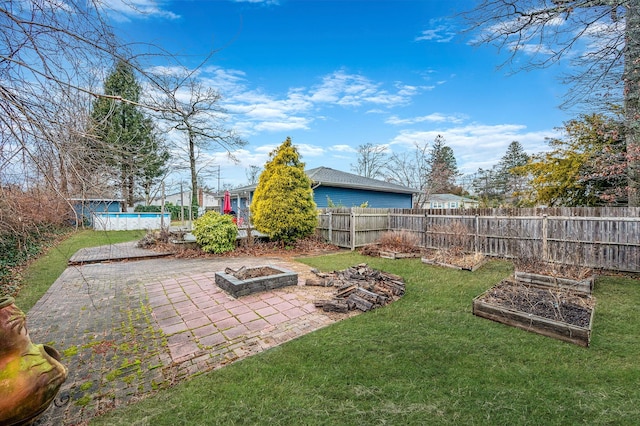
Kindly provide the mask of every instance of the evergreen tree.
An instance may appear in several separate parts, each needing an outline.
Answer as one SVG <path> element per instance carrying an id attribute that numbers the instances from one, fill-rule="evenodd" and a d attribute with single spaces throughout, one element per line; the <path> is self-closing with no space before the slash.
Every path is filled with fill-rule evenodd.
<path id="1" fill-rule="evenodd" d="M 170 157 L 169 152 L 159 134 L 156 132 L 151 119 L 145 118 L 145 125 L 151 130 L 148 135 L 148 138 L 144 139 L 141 148 L 141 153 L 145 160 L 141 168 L 138 173 L 138 178 L 144 193 L 145 204 L 149 206 L 151 199 L 156 198 L 152 194 L 154 186 L 157 193 L 157 185 L 165 175 L 168 169 L 166 165 Z"/>
<path id="2" fill-rule="evenodd" d="M 141 88 L 136 79 L 131 65 L 121 59 L 107 78 L 104 85 L 104 96 L 97 99 L 93 104 L 92 118 L 96 139 L 90 145 L 95 160 L 103 162 L 113 170 L 120 184 L 121 196 L 125 199 L 128 206 L 133 206 L 137 179 L 141 176 L 149 177 L 150 170 L 155 169 L 151 178 L 155 178 L 168 159 L 168 155 L 159 153 L 157 142 L 153 134 L 153 126 L 151 121 L 145 117 L 136 104 L 139 100 Z M 153 166 L 146 160 L 152 160 Z"/>
<path id="3" fill-rule="evenodd" d="M 446 146 L 444 137 L 438 135 L 435 139 L 427 160 L 429 171 L 427 181 L 427 187 L 430 194 L 453 192 L 459 192 L 459 188 L 456 187 L 455 180 L 459 175 L 457 164 L 453 151 L 450 147 Z"/>
<path id="4" fill-rule="evenodd" d="M 505 203 L 512 205 L 520 205 L 520 196 L 525 189 L 526 185 L 526 177 L 517 172 L 518 168 L 526 165 L 529 160 L 529 156 L 524 150 L 521 144 L 517 141 L 513 141 L 509 145 L 505 154 L 499 162 L 496 168 L 496 175 L 498 192 Z"/>
<path id="5" fill-rule="evenodd" d="M 529 160 L 529 156 L 518 141 L 513 141 L 509 145 L 505 154 L 500 160 L 498 164 L 487 170 L 480 168 L 473 176 L 473 180 L 472 184 L 474 191 L 480 198 L 484 206 L 491 207 L 496 207 L 504 205 L 518 206 L 522 203 L 521 196 L 527 184 L 527 176 L 518 172 L 520 167 L 526 165 Z"/>
<path id="6" fill-rule="evenodd" d="M 288 243 L 313 234 L 317 225 L 317 213 L 311 186 L 311 181 L 304 171 L 304 164 L 300 161 L 298 151 L 292 144 L 291 138 L 287 137 L 283 144 L 271 153 L 263 171 L 260 175 L 251 206 L 252 222 L 256 229 L 267 234 L 273 239 Z"/>

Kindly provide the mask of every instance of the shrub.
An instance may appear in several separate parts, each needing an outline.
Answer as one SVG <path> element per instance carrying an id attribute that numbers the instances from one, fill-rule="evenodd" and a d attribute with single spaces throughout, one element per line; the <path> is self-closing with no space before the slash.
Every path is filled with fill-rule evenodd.
<path id="1" fill-rule="evenodd" d="M 236 226 L 233 222 L 232 216 L 226 215 L 222 215 L 214 211 L 210 211 L 194 221 L 192 232 L 203 251 L 210 253 L 223 253 L 234 250 L 238 231 Z"/>
<path id="2" fill-rule="evenodd" d="M 55 239 L 58 234 L 65 232 L 69 222 L 71 208 L 65 200 L 49 193 L 45 188 L 33 188 L 26 191 L 16 187 L 0 187 L 0 296 L 7 295 L 15 295 L 19 289 L 20 281 L 16 268 L 40 253 L 45 246 Z"/>

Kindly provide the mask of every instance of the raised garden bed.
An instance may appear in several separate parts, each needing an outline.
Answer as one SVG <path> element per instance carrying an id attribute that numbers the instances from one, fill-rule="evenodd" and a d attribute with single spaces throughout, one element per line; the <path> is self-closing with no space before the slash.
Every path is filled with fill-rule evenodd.
<path id="1" fill-rule="evenodd" d="M 360 253 L 367 256 L 378 257 L 389 259 L 394 259 L 417 258 L 421 257 L 422 253 L 420 249 L 416 247 L 408 250 L 405 247 L 404 251 L 400 246 L 385 245 L 377 243 L 375 244 L 368 244 L 360 249 Z"/>
<path id="2" fill-rule="evenodd" d="M 448 256 L 440 253 L 436 253 L 429 256 L 423 256 L 421 259 L 422 263 L 438 266 L 461 270 L 475 271 L 481 267 L 486 263 L 487 259 L 483 254 L 466 254 L 454 256 Z"/>
<path id="3" fill-rule="evenodd" d="M 228 269 L 223 272 L 217 272 L 215 275 L 215 281 L 218 286 L 229 293 L 236 298 L 254 293 L 298 284 L 298 277 L 297 273 L 275 266 L 263 266 L 254 268 L 242 268 L 237 271 Z"/>
<path id="4" fill-rule="evenodd" d="M 524 283 L 543 287 L 573 291 L 588 294 L 592 293 L 595 280 L 595 276 L 591 275 L 582 279 L 577 279 L 539 274 L 515 270 L 514 277 L 516 281 Z"/>
<path id="5" fill-rule="evenodd" d="M 546 289 L 534 286 L 530 286 L 508 280 L 504 280 L 473 300 L 473 315 L 485 318 L 525 330 L 582 346 L 588 347 L 590 342 L 593 318 L 595 307 L 595 300 L 589 295 L 548 288 Z"/>
<path id="6" fill-rule="evenodd" d="M 421 253 L 411 253 L 403 252 L 389 251 L 381 250 L 379 253 L 379 257 L 389 259 L 398 259 L 413 258 L 417 258 L 421 257 Z"/>

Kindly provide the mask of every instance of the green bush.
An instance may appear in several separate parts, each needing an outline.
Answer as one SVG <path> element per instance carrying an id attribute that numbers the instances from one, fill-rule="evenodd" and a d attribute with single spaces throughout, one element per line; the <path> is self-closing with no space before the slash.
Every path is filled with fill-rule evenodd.
<path id="1" fill-rule="evenodd" d="M 223 253 L 234 250 L 238 231 L 237 227 L 233 222 L 232 216 L 226 215 L 222 215 L 214 211 L 209 211 L 193 222 L 193 228 L 192 232 L 203 251 L 211 253 Z"/>

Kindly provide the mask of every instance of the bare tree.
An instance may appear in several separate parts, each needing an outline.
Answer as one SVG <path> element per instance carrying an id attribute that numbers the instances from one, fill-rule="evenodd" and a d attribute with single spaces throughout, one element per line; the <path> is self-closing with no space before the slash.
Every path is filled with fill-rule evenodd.
<path id="1" fill-rule="evenodd" d="M 250 165 L 245 171 L 246 176 L 248 181 L 248 184 L 251 185 L 257 184 L 259 176 L 263 169 L 261 167 L 254 165 Z"/>
<path id="2" fill-rule="evenodd" d="M 370 178 L 376 178 L 384 176 L 384 171 L 388 157 L 388 148 L 384 145 L 375 145 L 371 143 L 367 143 L 358 147 L 357 163 L 351 165 L 351 170 L 358 175 Z"/>
<path id="3" fill-rule="evenodd" d="M 73 0 L 65 2 L 62 8 L 60 2 L 51 0 L 33 1 L 13 1 L 4 1 L 0 7 L 0 148 L 2 155 L 0 174 L 11 164 L 10 170 L 20 170 L 25 174 L 34 168 L 38 175 L 48 181 L 50 189 L 59 190 L 62 195 L 66 193 L 65 182 L 70 182 L 65 172 L 72 172 L 72 168 L 56 167 L 59 181 L 55 182 L 52 165 L 64 160 L 68 141 L 84 137 L 82 126 L 73 125 L 67 120 L 72 116 L 69 105 L 77 104 L 78 100 L 96 93 L 92 89 L 95 85 L 95 75 L 81 70 L 100 69 L 111 63 L 113 57 L 119 55 L 119 44 L 111 29 L 103 20 L 99 9 L 92 4 Z M 49 155 L 58 156 L 56 163 L 51 163 Z M 76 123 L 82 123 L 82 115 L 78 116 L 76 110 Z"/>
<path id="4" fill-rule="evenodd" d="M 227 128 L 225 124 L 227 112 L 220 104 L 222 98 L 219 92 L 209 87 L 205 87 L 201 82 L 196 79 L 193 71 L 185 76 L 165 76 L 158 79 L 161 83 L 161 92 L 155 95 L 154 103 L 160 119 L 169 124 L 170 128 L 183 133 L 186 138 L 186 144 L 177 143 L 185 149 L 189 165 L 192 194 L 192 205 L 197 205 L 198 201 L 197 195 L 198 181 L 198 159 L 202 151 L 213 149 L 224 149 L 232 159 L 232 150 L 243 146 L 247 143 L 238 136 L 234 130 Z"/>
<path id="5" fill-rule="evenodd" d="M 471 23 L 471 30 L 480 30 L 477 39 L 478 43 L 490 43 L 512 52 L 507 63 L 515 65 L 521 53 L 529 54 L 529 61 L 519 68 L 545 67 L 569 56 L 577 72 L 569 76 L 567 80 L 572 86 L 567 99 L 569 104 L 584 100 L 591 103 L 599 99 L 610 103 L 615 101 L 618 93 L 624 100 L 627 151 L 629 158 L 628 174 L 629 184 L 629 206 L 640 206 L 640 0 L 485 0 L 466 16 Z M 576 52 L 578 47 L 584 48 L 585 53 Z"/>
<path id="6" fill-rule="evenodd" d="M 415 143 L 413 151 L 400 153 L 394 153 L 390 156 L 385 168 L 385 180 L 420 190 L 414 198 L 414 207 L 420 208 L 428 199 L 430 195 L 427 191 L 427 184 L 429 172 L 428 155 L 430 146 L 426 143 L 422 144 Z"/>

